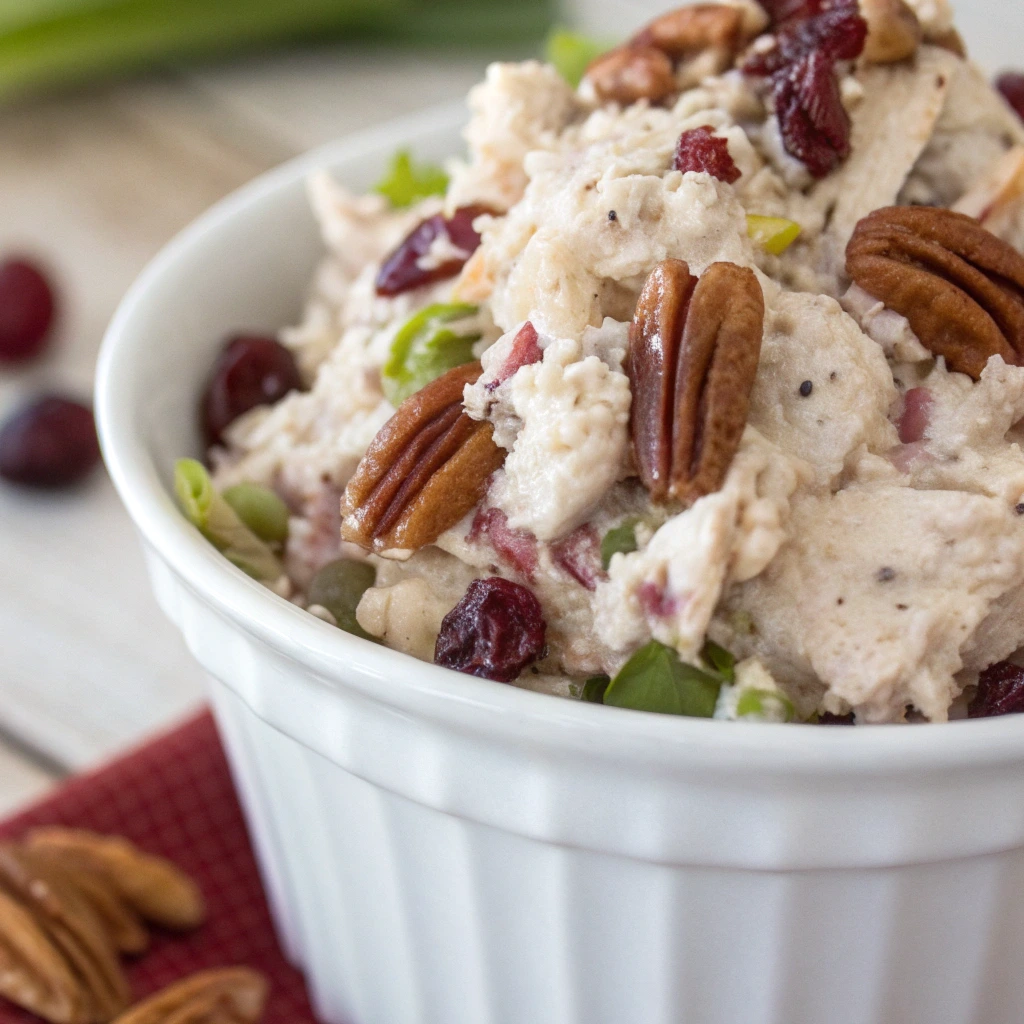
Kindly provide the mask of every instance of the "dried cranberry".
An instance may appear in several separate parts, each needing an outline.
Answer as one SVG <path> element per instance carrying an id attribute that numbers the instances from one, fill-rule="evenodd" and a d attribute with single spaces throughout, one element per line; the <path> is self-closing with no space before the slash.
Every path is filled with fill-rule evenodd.
<path id="1" fill-rule="evenodd" d="M 827 712 L 819 714 L 818 724 L 828 726 L 853 726 L 855 723 L 855 717 L 853 712 L 841 716 Z"/>
<path id="2" fill-rule="evenodd" d="M 36 266 L 22 260 L 11 260 L 0 265 L 0 362 L 16 362 L 29 359 L 39 354 L 44 346 L 54 318 L 55 304 L 53 291 L 46 277 Z"/>
<path id="3" fill-rule="evenodd" d="M 995 83 L 997 89 L 1020 117 L 1024 121 L 1024 73 L 1008 72 L 999 76 Z"/>
<path id="4" fill-rule="evenodd" d="M 720 180 L 730 184 L 734 183 L 741 177 L 741 173 L 733 160 L 728 148 L 727 140 L 715 136 L 712 126 L 704 126 L 683 132 L 678 141 L 673 164 L 675 169 L 684 172 L 705 172 Z"/>
<path id="5" fill-rule="evenodd" d="M 776 77 L 775 86 L 776 110 L 785 147 L 790 154 L 803 162 L 813 177 L 822 179 L 837 168 L 850 152 L 850 119 L 842 103 L 838 82 L 831 61 L 818 52 L 804 58 Z"/>
<path id="6" fill-rule="evenodd" d="M 481 237 L 473 227 L 474 220 L 481 215 L 494 212 L 485 207 L 473 205 L 457 209 L 450 219 L 438 214 L 420 223 L 385 260 L 376 279 L 376 290 L 379 295 L 392 297 L 419 287 L 455 276 L 480 245 Z M 434 266 L 422 267 L 421 262 L 437 239 L 446 235 L 449 245 L 462 252 Z"/>
<path id="7" fill-rule="evenodd" d="M 9 419 L 0 431 L 0 477 L 15 483 L 42 488 L 58 488 L 72 485 L 84 479 L 100 461 L 100 455 L 93 415 L 88 407 L 66 398 L 55 396 L 46 396 L 32 402 Z"/>
<path id="8" fill-rule="evenodd" d="M 228 341 L 218 358 L 204 395 L 202 407 L 203 421 L 208 443 L 215 444 L 221 441 L 226 428 L 241 415 L 258 406 L 277 402 L 291 391 L 301 389 L 302 382 L 295 360 L 290 351 L 272 338 L 256 336 L 238 336 Z"/>
<path id="9" fill-rule="evenodd" d="M 468 674 L 501 682 L 510 682 L 544 654 L 546 628 L 540 604 L 532 592 L 522 585 L 499 577 L 473 581 L 460 603 L 444 618 L 435 648 L 435 663 Z"/>
<path id="10" fill-rule="evenodd" d="M 539 338 L 538 333 L 532 324 L 528 320 L 520 329 L 513 341 L 509 356 L 501 367 L 495 379 L 487 385 L 487 391 L 493 391 L 512 377 L 521 367 L 541 361 L 543 353 L 539 346 Z"/>
<path id="11" fill-rule="evenodd" d="M 468 538 L 472 542 L 478 541 L 481 537 L 486 537 L 502 559 L 510 564 L 528 580 L 534 577 L 538 563 L 538 546 L 536 537 L 529 531 L 510 527 L 505 513 L 496 507 L 479 511 L 474 519 Z"/>
<path id="12" fill-rule="evenodd" d="M 779 30 L 775 47 L 764 52 L 754 52 L 745 62 L 744 71 L 750 75 L 769 76 L 784 70 L 814 54 L 831 64 L 841 60 L 854 60 L 862 53 L 867 37 L 867 22 L 860 14 L 856 3 L 833 4 L 812 17 L 791 21 Z"/>
<path id="13" fill-rule="evenodd" d="M 905 445 L 919 442 L 924 438 L 928 428 L 933 400 L 932 392 L 926 388 L 915 388 L 908 390 L 904 398 L 904 407 L 897 424 L 900 441 Z"/>
<path id="14" fill-rule="evenodd" d="M 595 590 L 597 582 L 603 575 L 601 562 L 600 539 L 593 526 L 585 524 L 564 538 L 551 545 L 551 555 L 555 563 L 589 591 Z"/>
<path id="15" fill-rule="evenodd" d="M 977 691 L 968 708 L 969 718 L 993 717 L 1011 714 L 1024 713 L 1024 668 L 1009 662 L 1000 662 L 988 668 L 980 674 Z"/>

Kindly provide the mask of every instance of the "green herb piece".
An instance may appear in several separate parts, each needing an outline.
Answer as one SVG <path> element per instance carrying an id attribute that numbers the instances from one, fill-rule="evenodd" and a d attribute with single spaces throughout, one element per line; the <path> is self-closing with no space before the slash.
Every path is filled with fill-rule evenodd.
<path id="1" fill-rule="evenodd" d="M 384 179 L 375 186 L 374 191 L 386 197 L 394 208 L 406 208 L 427 197 L 445 194 L 450 179 L 442 168 L 429 163 L 415 164 L 410 150 L 400 150 L 394 156 Z"/>
<path id="2" fill-rule="evenodd" d="M 609 685 L 604 696 L 604 704 L 624 708 L 691 717 L 709 718 L 713 716 L 722 684 L 720 680 L 697 668 L 682 662 L 676 651 L 656 641 L 652 641 L 634 654 Z"/>
<path id="3" fill-rule="evenodd" d="M 604 703 L 604 696 L 607 689 L 610 684 L 610 678 L 605 675 L 600 675 L 587 680 L 583 687 L 581 697 L 582 701 L 598 704 Z"/>
<path id="4" fill-rule="evenodd" d="M 772 255 L 782 255 L 801 234 L 802 229 L 799 223 L 783 218 L 747 214 L 748 236 Z"/>
<path id="5" fill-rule="evenodd" d="M 777 691 L 754 689 L 747 689 L 742 692 L 737 703 L 736 714 L 739 719 L 750 717 L 773 722 L 791 722 L 795 717 L 795 708 L 791 701 L 783 694 Z"/>
<path id="6" fill-rule="evenodd" d="M 261 581 L 276 581 L 284 572 L 283 565 L 268 545 L 247 526 L 228 502 L 214 488 L 208 472 L 202 464 L 192 459 L 180 459 L 175 465 L 175 490 L 187 519 L 232 563 L 254 578 Z"/>
<path id="7" fill-rule="evenodd" d="M 320 605 L 332 613 L 340 629 L 365 639 L 375 639 L 358 625 L 356 610 L 363 595 L 376 581 L 376 569 L 367 563 L 349 559 L 339 559 L 323 567 L 315 576 L 306 594 L 310 605 Z"/>
<path id="8" fill-rule="evenodd" d="M 473 357 L 472 347 L 481 337 L 481 333 L 460 334 L 444 325 L 471 317 L 478 312 L 478 307 L 465 304 L 435 304 L 428 307 L 413 316 L 397 333 L 392 343 L 389 357 L 382 370 L 382 381 L 385 395 L 395 407 L 450 369 L 472 361 Z"/>
<path id="9" fill-rule="evenodd" d="M 630 517 L 606 533 L 601 543 L 601 555 L 603 568 L 607 571 L 613 555 L 617 553 L 629 554 L 636 551 L 638 547 L 636 536 L 636 527 L 640 521 L 640 517 Z"/>
<path id="10" fill-rule="evenodd" d="M 241 483 L 226 490 L 221 494 L 224 499 L 234 510 L 245 525 L 262 540 L 271 545 L 283 545 L 287 539 L 289 526 L 289 509 L 277 494 L 267 488 L 249 483 Z"/>
<path id="11" fill-rule="evenodd" d="M 611 46 L 598 40 L 557 27 L 548 35 L 545 45 L 545 58 L 571 86 L 576 87 L 580 84 L 589 64 L 599 56 L 609 50 Z"/>
<path id="12" fill-rule="evenodd" d="M 704 663 L 727 683 L 731 684 L 735 682 L 735 657 L 727 650 L 710 640 L 707 640 L 701 653 L 701 657 Z"/>

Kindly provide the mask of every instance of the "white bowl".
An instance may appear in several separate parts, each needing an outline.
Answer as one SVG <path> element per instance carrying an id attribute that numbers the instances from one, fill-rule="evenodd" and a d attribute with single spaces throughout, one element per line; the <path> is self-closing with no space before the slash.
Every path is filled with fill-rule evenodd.
<path id="1" fill-rule="evenodd" d="M 1021 1024 L 1024 1005 L 1024 719 L 1012 717 L 959 724 L 845 729 L 722 723 L 654 715 L 570 702 L 448 672 L 346 635 L 282 601 L 229 565 L 181 518 L 169 492 L 172 461 L 199 452 L 196 399 L 220 338 L 242 327 L 272 328 L 294 321 L 321 247 L 302 184 L 311 168 L 325 166 L 354 188 L 366 187 L 398 144 L 434 159 L 458 150 L 461 111 L 447 108 L 326 148 L 263 178 L 215 208 L 168 247 L 131 290 L 109 332 L 100 361 L 97 406 L 107 466 L 141 534 L 158 599 L 210 676 L 211 692 L 286 951 L 307 974 L 318 1013 L 333 1024 Z"/>

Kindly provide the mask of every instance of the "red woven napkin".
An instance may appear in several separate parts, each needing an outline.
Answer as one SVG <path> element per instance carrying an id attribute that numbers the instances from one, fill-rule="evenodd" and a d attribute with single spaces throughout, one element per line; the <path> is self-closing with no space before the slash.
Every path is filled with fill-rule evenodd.
<path id="1" fill-rule="evenodd" d="M 264 972 L 272 987 L 264 1024 L 299 1024 L 315 1022 L 301 975 L 286 962 L 276 940 L 245 825 L 212 717 L 206 712 L 180 728 L 96 772 L 72 780 L 44 802 L 0 826 L 0 839 L 18 838 L 30 825 L 57 824 L 87 828 L 102 833 L 123 835 L 147 851 L 167 856 L 200 883 L 209 904 L 209 920 L 199 931 L 182 936 L 156 932 L 150 951 L 126 966 L 137 999 L 199 969 L 245 964 Z M 0 1024 L 38 1024 L 38 1019 L 0 1000 Z"/>

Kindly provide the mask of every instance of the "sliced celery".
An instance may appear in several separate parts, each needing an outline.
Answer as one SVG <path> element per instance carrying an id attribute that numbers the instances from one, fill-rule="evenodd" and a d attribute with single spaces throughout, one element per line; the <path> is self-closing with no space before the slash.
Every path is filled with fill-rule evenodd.
<path id="1" fill-rule="evenodd" d="M 276 581 L 284 572 L 283 565 L 271 549 L 244 524 L 235 511 L 214 488 L 208 472 L 202 464 L 193 459 L 180 459 L 175 465 L 175 489 L 186 517 L 226 558 L 249 575 L 258 580 L 268 582 Z"/>
<path id="2" fill-rule="evenodd" d="M 772 255 L 782 255 L 799 236 L 802 230 L 798 223 L 782 218 L 747 214 L 748 235 L 753 240 Z"/>
<path id="3" fill-rule="evenodd" d="M 545 44 L 545 58 L 573 88 L 580 84 L 588 66 L 594 59 L 609 50 L 613 45 L 557 27 L 549 35 Z"/>
<path id="4" fill-rule="evenodd" d="M 433 304 L 414 315 L 397 333 L 392 343 L 389 358 L 382 370 L 382 382 L 385 395 L 396 408 L 406 399 L 442 374 L 473 359 L 472 347 L 481 337 L 479 332 L 460 333 L 444 325 L 468 319 L 477 313 L 478 307 L 465 304 Z"/>

